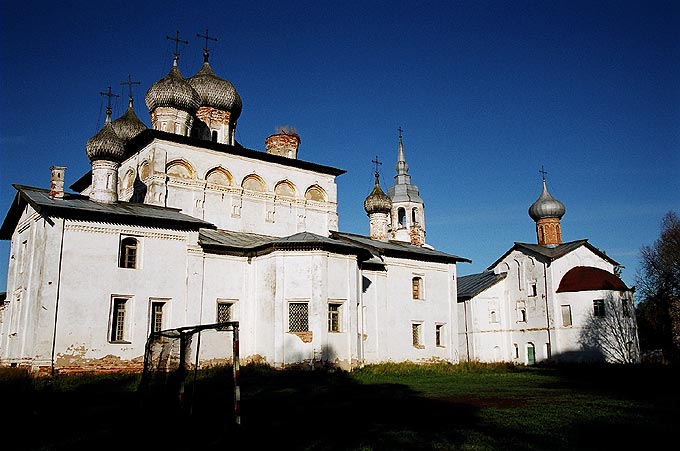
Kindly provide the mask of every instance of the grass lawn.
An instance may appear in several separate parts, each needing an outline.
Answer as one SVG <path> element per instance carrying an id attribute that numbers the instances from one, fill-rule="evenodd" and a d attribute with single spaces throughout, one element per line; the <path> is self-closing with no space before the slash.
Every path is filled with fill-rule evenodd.
<path id="1" fill-rule="evenodd" d="M 274 370 L 260 365 L 241 367 L 241 426 L 235 426 L 230 368 L 217 368 L 197 374 L 196 382 L 188 384 L 186 394 L 192 409 L 179 409 L 174 399 L 151 397 L 140 390 L 140 375 L 31 377 L 12 369 L 0 370 L 0 398 L 2 405 L 3 448 L 9 450 L 87 450 L 155 449 L 210 450 L 243 449 L 345 450 L 651 450 L 663 447 L 680 425 L 679 369 L 668 366 L 561 366 L 557 367 L 465 364 L 441 365 L 384 364 L 368 366 L 350 373 L 344 372 Z"/>

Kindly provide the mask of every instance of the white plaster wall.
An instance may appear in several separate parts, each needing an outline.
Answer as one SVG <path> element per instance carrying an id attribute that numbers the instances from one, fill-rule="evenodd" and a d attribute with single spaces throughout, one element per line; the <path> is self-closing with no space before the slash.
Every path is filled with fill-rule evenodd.
<path id="1" fill-rule="evenodd" d="M 334 176 L 280 164 L 164 141 L 156 140 L 121 164 L 118 176 L 122 177 L 130 170 L 137 171 L 137 167 L 145 160 L 150 161 L 155 173 L 153 181 L 148 179 L 149 189 L 146 202 L 180 208 L 184 213 L 215 223 L 219 228 L 244 231 L 279 236 L 291 235 L 299 231 L 306 230 L 326 236 L 329 230 L 337 230 L 337 189 Z M 167 163 L 175 160 L 182 160 L 190 164 L 195 172 L 195 179 L 183 179 L 171 178 L 166 187 L 158 186 L 158 175 L 164 175 Z M 212 188 L 206 188 L 205 178 L 208 172 L 217 167 L 225 169 L 232 175 L 232 186 L 226 190 L 228 194 L 218 193 Z M 266 187 L 264 193 L 245 193 L 240 189 L 242 180 L 253 173 L 262 179 Z M 295 198 L 276 199 L 273 194 L 276 184 L 286 179 L 295 186 L 296 192 Z M 327 202 L 307 201 L 304 196 L 307 189 L 315 185 L 321 186 L 327 196 Z M 129 200 L 129 195 L 126 191 L 124 198 Z"/>
<path id="2" fill-rule="evenodd" d="M 64 236 L 63 268 L 61 282 L 61 296 L 58 315 L 57 356 L 77 355 L 81 358 L 100 358 L 110 354 L 126 359 L 141 358 L 144 352 L 144 345 L 150 331 L 150 299 L 167 299 L 164 329 L 189 325 L 197 315 L 191 310 L 196 308 L 189 300 L 189 287 L 187 283 L 187 248 L 189 239 L 195 240 L 196 236 L 188 236 L 187 232 L 141 228 L 127 228 L 104 224 L 73 224 Z M 112 296 L 131 297 L 126 310 L 129 327 L 128 334 L 129 344 L 109 343 L 109 326 Z M 117 262 L 121 234 L 135 236 L 139 241 L 137 269 L 119 268 Z"/>
<path id="3" fill-rule="evenodd" d="M 378 335 L 379 351 L 378 359 L 392 361 L 409 361 L 420 362 L 436 360 L 453 360 L 456 353 L 456 348 L 458 329 L 456 311 L 455 265 L 451 265 L 392 258 L 386 258 L 387 267 L 385 289 L 376 293 L 376 319 L 378 323 L 375 327 Z M 412 279 L 416 276 L 422 277 L 424 284 L 424 300 L 412 300 Z M 412 325 L 415 321 L 422 324 L 422 349 L 413 346 L 412 335 Z M 435 324 L 444 324 L 444 346 L 436 346 L 435 341 Z"/>

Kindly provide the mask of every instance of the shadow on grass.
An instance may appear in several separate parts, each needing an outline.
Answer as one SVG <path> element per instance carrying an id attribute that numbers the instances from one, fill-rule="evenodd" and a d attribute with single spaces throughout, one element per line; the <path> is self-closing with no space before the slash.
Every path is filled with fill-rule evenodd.
<path id="1" fill-rule="evenodd" d="M 478 388 L 437 398 L 423 396 L 404 383 L 361 384 L 351 374 L 340 371 L 273 370 L 267 367 L 242 367 L 240 426 L 235 425 L 231 368 L 216 368 L 187 378 L 185 407 L 180 409 L 176 390 L 170 395 L 143 389 L 139 375 L 60 377 L 44 380 L 27 377 L 2 378 L 0 373 L 3 436 L 9 439 L 9 449 L 36 450 L 111 450 L 147 448 L 169 450 L 283 449 L 288 450 L 509 450 L 517 451 L 558 450 L 633 449 L 663 443 L 678 413 L 677 370 L 647 368 L 586 367 L 582 365 L 530 369 L 532 377 L 526 385 L 514 385 L 525 379 L 514 379 L 509 390 Z M 598 414 L 598 402 L 608 402 L 607 397 L 616 401 L 606 406 L 606 414 Z M 505 378 L 501 372 L 496 380 L 499 389 Z M 576 409 L 563 411 L 573 398 Z M 582 406 L 590 411 L 580 414 Z"/>

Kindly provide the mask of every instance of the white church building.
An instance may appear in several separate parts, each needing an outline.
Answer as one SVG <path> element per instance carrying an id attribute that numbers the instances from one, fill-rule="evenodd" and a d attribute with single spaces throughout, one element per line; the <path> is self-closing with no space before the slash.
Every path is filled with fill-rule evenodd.
<path id="1" fill-rule="evenodd" d="M 458 279 L 459 346 L 461 359 L 488 362 L 510 362 L 530 365 L 540 361 L 576 362 L 603 361 L 614 363 L 638 363 L 640 355 L 633 301 L 634 289 L 628 288 L 616 274 L 619 264 L 584 239 L 563 243 L 560 218 L 566 213 L 566 207 L 549 193 L 544 177 L 542 194 L 529 208 L 529 215 L 536 223 L 537 244 L 515 242 L 513 246 L 482 273 L 463 276 Z"/>
<path id="2" fill-rule="evenodd" d="M 539 244 L 517 244 L 483 274 L 458 278 L 457 265 L 471 260 L 436 250 L 426 243 L 425 204 L 409 174 L 401 134 L 399 138 L 394 184 L 383 191 L 376 171 L 374 190 L 365 198 L 368 236 L 339 232 L 336 178 L 346 171 L 298 159 L 299 135 L 285 130 L 265 138 L 265 151 L 245 148 L 234 139 L 243 101 L 233 85 L 212 71 L 206 49 L 202 68 L 192 77 L 184 78 L 177 67 L 177 53 L 168 74 L 148 88 L 145 98 L 151 121 L 150 129 L 136 115 L 131 95 L 126 113 L 113 121 L 109 107 L 104 127 L 84 145 L 93 169 L 69 186 L 75 193 L 64 191 L 66 168 L 53 165 L 49 189 L 15 184 L 17 194 L 0 228 L 0 239 L 11 240 L 6 295 L 0 307 L 0 366 L 19 366 L 42 372 L 141 370 L 148 336 L 160 330 L 233 321 L 240 323 L 240 361 L 262 361 L 279 368 L 295 365 L 329 365 L 348 370 L 368 363 L 411 361 L 415 362 L 510 361 L 529 364 L 579 349 L 576 336 L 594 298 L 605 299 L 607 293 L 632 293 L 613 272 L 617 264 L 585 241 L 562 244 L 558 220 L 538 201 Z M 226 358 L 216 350 L 211 361 L 210 346 L 223 346 L 229 339 L 217 344 L 208 340 L 202 345 L 210 363 L 221 363 Z M 582 274 L 611 284 L 582 284 Z"/>
<path id="3" fill-rule="evenodd" d="M 0 238 L 11 240 L 6 298 L 1 310 L 0 366 L 26 366 L 38 371 L 124 370 L 142 368 L 147 337 L 154 331 L 228 321 L 239 321 L 240 361 L 260 360 L 277 367 L 309 363 L 351 368 L 373 361 L 458 361 L 456 264 L 471 260 L 435 250 L 425 243 L 424 204 L 410 178 L 400 135 L 395 183 L 385 195 L 376 176 L 375 190 L 365 200 L 369 237 L 338 232 L 336 177 L 346 171 L 298 159 L 299 136 L 286 131 L 267 137 L 264 152 L 245 148 L 233 139 L 243 102 L 233 85 L 212 72 L 206 50 L 202 68 L 186 80 L 179 72 L 176 54 L 169 74 L 148 88 L 145 98 L 153 126 L 149 129 L 136 115 L 131 97 L 127 111 L 114 121 L 109 107 L 104 127 L 84 145 L 93 169 L 70 186 L 78 195 L 64 192 L 65 167 L 51 167 L 50 189 L 14 185 L 18 193 L 0 229 Z"/>

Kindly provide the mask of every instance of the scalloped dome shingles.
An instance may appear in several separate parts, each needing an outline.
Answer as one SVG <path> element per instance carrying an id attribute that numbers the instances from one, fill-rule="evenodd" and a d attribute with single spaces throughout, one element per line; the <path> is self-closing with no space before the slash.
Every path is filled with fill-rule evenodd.
<path id="1" fill-rule="evenodd" d="M 148 128 L 137 116 L 132 106 L 131 102 L 127 109 L 123 115 L 112 122 L 113 129 L 121 140 L 126 143 L 140 133 Z"/>
<path id="2" fill-rule="evenodd" d="M 198 110 L 200 103 L 200 96 L 196 91 L 182 76 L 176 65 L 173 65 L 168 75 L 159 80 L 150 87 L 145 96 L 145 102 L 150 112 L 159 107 L 171 107 L 186 111 L 193 114 Z"/>
<path id="3" fill-rule="evenodd" d="M 371 193 L 367 197 L 364 202 L 364 208 L 368 215 L 379 212 L 384 213 L 389 213 L 391 209 L 392 205 L 392 201 L 382 190 L 376 177 L 376 182 L 374 187 Z"/>
<path id="4" fill-rule="evenodd" d="M 200 99 L 200 105 L 212 107 L 221 110 L 230 112 L 234 120 L 238 119 L 242 110 L 242 100 L 232 83 L 217 76 L 212 70 L 208 62 L 206 60 L 197 74 L 187 80 L 199 95 Z"/>
<path id="5" fill-rule="evenodd" d="M 566 209 L 563 203 L 556 199 L 548 192 L 546 183 L 544 179 L 543 184 L 543 191 L 539 197 L 530 207 L 528 211 L 529 216 L 535 221 L 545 218 L 560 218 L 565 214 Z"/>
<path id="6" fill-rule="evenodd" d="M 95 135 L 88 140 L 86 144 L 86 153 L 91 162 L 97 160 L 107 160 L 119 162 L 123 160 L 125 153 L 123 141 L 117 135 L 110 121 L 107 121 L 102 129 Z"/>

